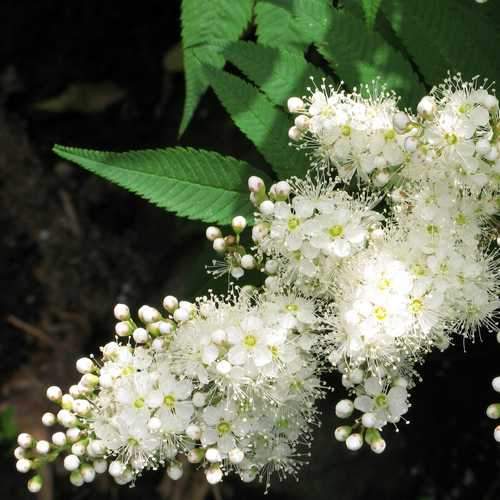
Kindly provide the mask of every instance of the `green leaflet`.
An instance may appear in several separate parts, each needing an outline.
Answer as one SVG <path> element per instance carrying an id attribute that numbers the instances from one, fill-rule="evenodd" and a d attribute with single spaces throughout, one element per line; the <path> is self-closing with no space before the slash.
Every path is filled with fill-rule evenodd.
<path id="1" fill-rule="evenodd" d="M 481 5 L 470 2 L 466 4 L 455 0 L 420 0 L 416 2 L 408 2 L 400 0 L 385 0 L 382 6 L 383 12 L 415 61 L 428 84 L 436 84 L 444 78 L 448 70 L 453 72 L 460 71 L 468 78 L 477 74 L 494 79 L 500 78 L 500 64 L 497 53 L 500 40 L 500 34 L 498 28 L 498 14 L 496 20 L 485 15 Z"/>
<path id="2" fill-rule="evenodd" d="M 209 64 L 215 67 L 222 68 L 225 63 L 221 51 L 227 43 L 237 40 L 251 20 L 254 0 L 212 0 L 209 6 L 197 0 L 182 0 L 182 37 L 184 56 L 184 65 L 186 84 L 186 95 L 183 115 L 180 126 L 180 135 L 184 132 L 196 108 L 201 97 L 208 87 L 203 70 L 203 64 Z"/>
<path id="3" fill-rule="evenodd" d="M 308 33 L 301 30 L 294 16 L 295 8 L 294 9 L 295 0 L 257 0 L 255 8 L 256 33 L 259 43 L 265 45 L 272 47 L 287 48 L 294 48 L 303 51 L 312 43 L 312 37 Z"/>
<path id="4" fill-rule="evenodd" d="M 388 87 L 400 94 L 405 105 L 415 105 L 426 92 L 425 88 L 419 81 L 409 62 L 384 39 L 381 34 L 375 31 L 368 30 L 363 20 L 349 12 L 329 8 L 323 0 L 312 0 L 315 9 L 310 8 L 301 15 L 302 30 L 315 30 L 316 36 L 315 42 L 320 52 L 328 61 L 336 73 L 350 86 L 355 86 L 359 83 L 369 83 L 379 77 Z"/>
<path id="5" fill-rule="evenodd" d="M 217 69 L 207 67 L 206 71 L 212 87 L 226 110 L 243 133 L 252 141 L 280 178 L 284 179 L 294 175 L 303 176 L 309 167 L 308 161 L 304 154 L 289 146 L 288 130 L 292 123 L 290 117 L 277 107 L 254 86 L 233 75 Z"/>
<path id="6" fill-rule="evenodd" d="M 250 42 L 238 41 L 229 45 L 224 52 L 227 59 L 236 66 L 267 95 L 272 102 L 278 105 L 285 105 L 288 98 L 292 96 L 300 96 L 304 94 L 307 86 L 311 85 L 310 77 L 313 76 L 318 86 L 324 76 L 321 70 L 306 61 L 301 51 L 292 49 L 281 49 L 268 47 Z"/>
<path id="7" fill-rule="evenodd" d="M 228 224 L 237 213 L 251 218 L 253 210 L 249 200 L 247 181 L 249 176 L 258 175 L 269 181 L 263 173 L 244 162 L 212 152 L 187 148 L 172 148 L 119 153 L 96 151 L 56 145 L 52 150 L 58 155 L 146 199 L 159 207 L 190 219 L 213 223 Z"/>
<path id="8" fill-rule="evenodd" d="M 382 0 L 361 0 L 361 3 L 366 20 L 366 22 L 369 28 L 373 28 Z"/>

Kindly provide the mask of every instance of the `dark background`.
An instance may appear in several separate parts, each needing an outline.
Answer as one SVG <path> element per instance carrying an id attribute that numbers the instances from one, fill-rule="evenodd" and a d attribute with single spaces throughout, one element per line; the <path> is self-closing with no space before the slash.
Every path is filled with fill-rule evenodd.
<path id="1" fill-rule="evenodd" d="M 167 292 L 189 299 L 209 285 L 202 266 L 212 257 L 202 225 L 173 217 L 118 188 L 54 157 L 50 150 L 54 143 L 115 151 L 182 144 L 211 149 L 261 165 L 259 156 L 234 126 L 210 91 L 204 98 L 185 136 L 179 142 L 177 134 L 184 98 L 183 74 L 178 64 L 180 34 L 179 1 L 147 0 L 138 3 L 90 1 L 86 2 L 13 0 L 0 4 L 0 284 L 0 411 L 12 407 L 17 430 L 30 431 L 41 437 L 47 432 L 40 424 L 40 415 L 51 408 L 44 398 L 45 387 L 55 383 L 67 388 L 77 377 L 73 363 L 80 356 L 96 350 L 113 336 L 112 306 L 118 301 L 126 301 L 134 310 L 144 303 L 158 306 Z M 333 440 L 333 399 L 323 402 L 325 415 L 309 460 L 298 482 L 274 483 L 269 499 L 379 500 L 500 499 L 499 450 L 492 436 L 494 425 L 485 415 L 485 408 L 496 397 L 489 383 L 498 371 L 499 347 L 492 336 L 478 342 L 455 346 L 444 354 L 433 356 L 422 370 L 424 381 L 414 392 L 408 425 L 387 434 L 388 450 L 380 457 L 367 450 L 351 454 Z M 116 487 L 104 478 L 78 489 L 72 486 L 59 468 L 49 473 L 43 499 L 156 499 L 261 498 L 265 488 L 226 480 L 218 490 L 209 489 L 196 473 L 188 473 L 175 485 L 161 472 L 146 474 L 133 489 Z M 4 500 L 32 498 L 24 486 L 26 478 L 15 472 L 11 438 L 0 436 L 0 491 Z M 69 103 L 49 101 L 47 109 L 47 100 L 64 94 L 69 85 L 94 83 Z M 112 101 L 102 82 L 112 82 L 124 96 Z M 200 2 L 200 8 L 209 8 L 208 2 Z"/>

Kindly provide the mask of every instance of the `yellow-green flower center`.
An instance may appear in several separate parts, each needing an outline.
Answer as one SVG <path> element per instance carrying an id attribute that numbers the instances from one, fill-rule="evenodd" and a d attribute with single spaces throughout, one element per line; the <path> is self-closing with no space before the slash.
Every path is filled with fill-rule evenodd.
<path id="1" fill-rule="evenodd" d="M 135 371 L 133 367 L 129 365 L 129 366 L 124 367 L 122 370 L 122 376 L 128 376 L 134 373 L 134 371 Z"/>
<path id="2" fill-rule="evenodd" d="M 220 435 L 221 435 L 228 433 L 231 429 L 231 424 L 225 421 L 221 421 L 217 426 L 217 430 Z"/>
<path id="3" fill-rule="evenodd" d="M 277 358 L 279 354 L 279 351 L 277 346 L 270 346 L 268 347 L 272 355 L 273 359 Z"/>
<path id="4" fill-rule="evenodd" d="M 165 396 L 163 402 L 165 406 L 169 408 L 173 408 L 175 406 L 176 400 L 174 396 L 169 394 Z"/>
<path id="5" fill-rule="evenodd" d="M 379 282 L 378 288 L 381 290 L 384 290 L 390 287 L 391 283 L 390 279 L 384 278 Z"/>
<path id="6" fill-rule="evenodd" d="M 389 130 L 388 130 L 384 133 L 384 137 L 386 141 L 394 140 L 396 136 L 395 130 L 391 129 Z"/>
<path id="7" fill-rule="evenodd" d="M 376 306 L 373 311 L 374 315 L 377 320 L 382 321 L 386 319 L 387 317 L 387 309 L 382 306 Z"/>
<path id="8" fill-rule="evenodd" d="M 412 270 L 414 274 L 418 276 L 422 276 L 425 275 L 425 268 L 423 265 L 416 263 L 418 264 L 413 265 Z"/>
<path id="9" fill-rule="evenodd" d="M 387 407 L 388 403 L 387 396 L 384 394 L 380 394 L 375 397 L 375 405 L 379 408 L 383 408 Z"/>
<path id="10" fill-rule="evenodd" d="M 134 401 L 133 405 L 136 409 L 140 409 L 144 407 L 144 400 L 143 398 L 139 398 Z"/>
<path id="11" fill-rule="evenodd" d="M 300 225 L 300 221 L 299 218 L 293 216 L 288 219 L 288 229 L 291 231 L 295 230 Z"/>
<path id="12" fill-rule="evenodd" d="M 276 422 L 276 427 L 283 429 L 287 429 L 289 425 L 289 424 L 288 420 L 284 417 L 280 417 Z"/>
<path id="13" fill-rule="evenodd" d="M 344 229 L 342 225 L 338 224 L 329 228 L 328 231 L 329 235 L 333 238 L 341 237 L 344 232 Z"/>
<path id="14" fill-rule="evenodd" d="M 462 225 L 466 224 L 467 220 L 465 215 L 462 213 L 460 213 L 456 216 L 455 221 L 458 225 Z"/>
<path id="15" fill-rule="evenodd" d="M 343 125 L 341 128 L 341 132 L 343 136 L 347 137 L 351 135 L 351 127 L 348 125 Z"/>
<path id="16" fill-rule="evenodd" d="M 299 309 L 298 305 L 294 304 L 289 304 L 286 306 L 286 310 L 293 313 L 297 312 Z"/>
<path id="17" fill-rule="evenodd" d="M 409 305 L 410 311 L 414 314 L 418 314 L 423 308 L 423 303 L 421 299 L 413 299 L 410 303 L 410 307 Z"/>
<path id="18" fill-rule="evenodd" d="M 453 133 L 447 133 L 446 135 L 445 133 L 445 138 L 446 142 L 450 145 L 455 145 L 458 141 L 458 140 L 457 136 Z"/>
<path id="19" fill-rule="evenodd" d="M 439 233 L 439 229 L 437 225 L 432 224 L 428 224 L 430 225 L 427 225 L 426 230 L 429 235 L 434 236 L 438 234 Z"/>
<path id="20" fill-rule="evenodd" d="M 244 345 L 248 348 L 252 348 L 256 346 L 257 342 L 257 339 L 255 335 L 252 335 L 250 334 L 245 336 L 243 341 Z"/>

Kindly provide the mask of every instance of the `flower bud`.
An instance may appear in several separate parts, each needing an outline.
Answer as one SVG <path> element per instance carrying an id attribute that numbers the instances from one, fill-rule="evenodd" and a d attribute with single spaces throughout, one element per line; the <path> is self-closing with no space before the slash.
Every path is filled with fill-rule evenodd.
<path id="1" fill-rule="evenodd" d="M 213 226 L 209 226 L 206 230 L 206 237 L 209 241 L 213 241 L 218 238 L 222 238 L 222 233 L 220 229 L 217 227 Z"/>
<path id="2" fill-rule="evenodd" d="M 247 224 L 246 218 L 242 216 L 237 216 L 232 219 L 232 223 L 231 224 L 233 229 L 236 234 L 239 234 L 246 228 Z"/>
<path id="3" fill-rule="evenodd" d="M 416 151 L 418 146 L 418 140 L 414 137 L 409 136 L 411 137 L 406 137 L 403 144 L 404 148 L 407 152 L 412 153 Z"/>
<path id="4" fill-rule="evenodd" d="M 69 479 L 72 485 L 77 487 L 81 487 L 84 483 L 84 480 L 82 475 L 79 470 L 75 470 L 71 472 Z"/>
<path id="5" fill-rule="evenodd" d="M 190 424 L 186 429 L 186 435 L 191 439 L 194 441 L 199 440 L 201 436 L 201 429 L 198 425 L 192 424 Z"/>
<path id="6" fill-rule="evenodd" d="M 352 428 L 349 426 L 340 426 L 335 429 L 334 434 L 336 440 L 341 442 L 345 442 L 352 432 Z"/>
<path id="7" fill-rule="evenodd" d="M 44 455 L 46 455 L 50 450 L 50 444 L 48 441 L 44 440 L 41 440 L 37 442 L 36 446 L 36 450 L 39 454 Z"/>
<path id="8" fill-rule="evenodd" d="M 206 478 L 208 483 L 214 485 L 218 483 L 222 480 L 223 475 L 222 471 L 219 466 L 215 466 L 213 465 L 205 471 Z"/>
<path id="9" fill-rule="evenodd" d="M 363 438 L 361 434 L 357 433 L 352 433 L 346 440 L 346 446 L 349 450 L 354 451 L 356 451 L 360 449 L 363 445 Z"/>
<path id="10" fill-rule="evenodd" d="M 174 311 L 173 316 L 173 317 L 176 322 L 180 322 L 187 321 L 190 317 L 190 313 L 187 309 L 181 308 L 179 308 Z"/>
<path id="11" fill-rule="evenodd" d="M 264 200 L 259 206 L 259 210 L 262 214 L 266 216 L 270 216 L 273 214 L 274 210 L 274 203 L 270 200 Z"/>
<path id="12" fill-rule="evenodd" d="M 81 357 L 83 358 L 78 359 L 76 363 L 76 368 L 79 373 L 83 374 L 90 373 L 94 368 L 94 364 L 90 358 L 86 357 Z"/>
<path id="13" fill-rule="evenodd" d="M 171 464 L 167 467 L 166 472 L 169 478 L 175 481 L 181 478 L 183 474 L 183 470 L 181 464 L 180 464 L 176 462 Z"/>
<path id="14" fill-rule="evenodd" d="M 426 96 L 422 98 L 417 106 L 417 113 L 425 118 L 431 117 L 434 113 L 436 109 L 436 104 L 434 99 L 430 96 Z"/>
<path id="15" fill-rule="evenodd" d="M 142 344 L 146 343 L 149 339 L 149 335 L 147 331 L 143 328 L 136 328 L 133 333 L 133 337 L 134 341 L 138 344 Z"/>
<path id="16" fill-rule="evenodd" d="M 243 269 L 247 270 L 251 270 L 255 268 L 256 264 L 255 258 L 251 255 L 250 254 L 246 254 L 241 257 L 241 261 L 240 264 Z"/>
<path id="17" fill-rule="evenodd" d="M 281 201 L 285 201 L 289 196 L 291 191 L 291 187 L 289 183 L 285 181 L 280 181 L 273 186 L 275 186 L 274 190 L 275 194 L 277 200 Z"/>
<path id="18" fill-rule="evenodd" d="M 130 311 L 128 306 L 124 304 L 116 304 L 114 308 L 114 314 L 115 318 L 119 321 L 126 321 L 130 319 Z"/>
<path id="19" fill-rule="evenodd" d="M 489 405 L 486 411 L 486 415 L 490 418 L 492 419 L 496 419 L 500 418 L 500 403 L 496 403 L 498 404 L 493 404 Z"/>
<path id="20" fill-rule="evenodd" d="M 145 323 L 152 323 L 160 320 L 161 318 L 159 311 L 152 307 L 145 305 L 139 309 L 138 314 L 139 318 Z"/>
<path id="21" fill-rule="evenodd" d="M 82 399 L 78 399 L 73 402 L 72 408 L 75 413 L 80 416 L 85 416 L 89 414 L 91 409 L 91 405 L 89 401 Z"/>
<path id="22" fill-rule="evenodd" d="M 90 483 L 94 481 L 96 474 L 96 472 L 94 468 L 88 464 L 84 464 L 80 469 L 80 472 L 85 483 Z"/>
<path id="23" fill-rule="evenodd" d="M 235 449 L 230 450 L 228 454 L 229 461 L 233 464 L 239 464 L 243 461 L 244 457 L 244 453 L 241 449 L 237 448 L 233 448 Z"/>
<path id="24" fill-rule="evenodd" d="M 216 252 L 220 253 L 224 253 L 226 248 L 226 243 L 225 239 L 221 237 L 222 238 L 216 238 L 213 242 L 213 248 Z"/>
<path id="25" fill-rule="evenodd" d="M 496 377 L 492 380 L 492 385 L 493 389 L 497 392 L 500 392 L 500 376 Z"/>
<path id="26" fill-rule="evenodd" d="M 106 460 L 104 459 L 97 459 L 99 460 L 94 460 L 92 465 L 94 469 L 97 474 L 102 474 L 106 472 L 108 468 L 108 464 Z"/>
<path id="27" fill-rule="evenodd" d="M 267 274 L 272 275 L 276 274 L 278 270 L 279 266 L 278 261 L 274 260 L 267 260 L 264 266 L 264 269 Z"/>
<path id="28" fill-rule="evenodd" d="M 257 477 L 257 473 L 255 470 L 251 469 L 248 469 L 240 471 L 240 477 L 242 481 L 242 482 L 247 483 L 253 482 L 256 478 Z"/>
<path id="29" fill-rule="evenodd" d="M 84 455 L 86 452 L 86 447 L 84 443 L 82 442 L 77 442 L 72 445 L 71 449 L 71 453 L 79 457 Z"/>
<path id="30" fill-rule="evenodd" d="M 132 331 L 132 327 L 130 323 L 126 321 L 122 321 L 115 324 L 115 333 L 120 337 L 125 337 L 130 335 Z"/>
<path id="31" fill-rule="evenodd" d="M 380 438 L 371 442 L 370 447 L 373 452 L 377 454 L 380 454 L 384 452 L 386 448 L 386 443 L 384 439 Z"/>
<path id="32" fill-rule="evenodd" d="M 368 412 L 362 415 L 362 423 L 364 427 L 368 428 L 372 428 L 376 426 L 377 420 L 375 414 L 371 412 Z"/>
<path id="33" fill-rule="evenodd" d="M 66 432 L 66 436 L 68 441 L 72 443 L 76 442 L 79 438 L 80 440 L 81 433 L 80 429 L 76 427 L 70 427 Z"/>
<path id="34" fill-rule="evenodd" d="M 93 374 L 85 374 L 81 379 L 81 383 L 83 387 L 87 388 L 88 390 L 92 389 L 98 385 L 99 383 L 99 377 Z"/>
<path id="35" fill-rule="evenodd" d="M 206 402 L 206 394 L 201 392 L 196 392 L 193 394 L 192 401 L 194 406 L 199 408 L 205 406 Z"/>
<path id="36" fill-rule="evenodd" d="M 303 110 L 304 108 L 304 103 L 301 98 L 295 97 L 290 97 L 287 102 L 287 106 L 290 113 L 297 113 Z"/>
<path id="37" fill-rule="evenodd" d="M 498 100 L 494 95 L 488 94 L 483 99 L 483 104 L 487 109 L 491 111 L 496 109 L 497 107 L 498 109 Z M 487 0 L 483 0 L 483 4 L 485 1 Z"/>
<path id="38" fill-rule="evenodd" d="M 214 463 L 221 462 L 222 460 L 221 454 L 217 448 L 208 448 L 205 453 L 205 457 L 208 462 Z"/>
<path id="39" fill-rule="evenodd" d="M 498 442 L 500 442 L 500 425 L 499 425 L 495 428 L 494 433 L 494 439 Z"/>
<path id="40" fill-rule="evenodd" d="M 400 111 L 395 114 L 393 118 L 393 125 L 395 129 L 399 132 L 404 132 L 410 123 L 410 119 L 406 113 Z"/>
<path id="41" fill-rule="evenodd" d="M 17 471 L 21 473 L 25 473 L 29 472 L 30 469 L 31 471 L 32 464 L 31 460 L 29 460 L 25 458 L 20 458 L 16 463 L 16 467 Z"/>
<path id="42" fill-rule="evenodd" d="M 65 457 L 63 462 L 64 468 L 68 471 L 75 471 L 80 465 L 80 460 L 77 455 L 70 454 Z"/>
<path id="43" fill-rule="evenodd" d="M 41 476 L 39 475 L 34 475 L 27 483 L 27 489 L 32 493 L 38 493 L 41 489 L 43 485 L 43 480 Z"/>
<path id="44" fill-rule="evenodd" d="M 187 455 L 187 460 L 188 458 L 189 463 L 195 464 L 199 463 L 203 460 L 204 454 L 204 453 L 203 449 L 199 448 L 194 448 L 189 451 Z"/>
<path id="45" fill-rule="evenodd" d="M 262 178 L 261 178 L 257 176 L 250 176 L 248 180 L 248 187 L 251 193 L 257 193 L 263 191 L 265 188 L 265 184 Z"/>
<path id="46" fill-rule="evenodd" d="M 299 115 L 295 118 L 294 122 L 295 126 L 296 127 L 301 131 L 305 131 L 309 128 L 310 120 L 308 116 L 304 115 Z"/>
<path id="47" fill-rule="evenodd" d="M 43 425 L 48 427 L 53 426 L 56 422 L 56 418 L 54 414 L 50 412 L 45 412 L 47 413 L 44 413 L 41 420 L 42 420 Z"/>
<path id="48" fill-rule="evenodd" d="M 108 469 L 109 474 L 113 477 L 116 478 L 120 476 L 125 473 L 126 467 L 122 462 L 115 460 L 110 463 Z"/>
<path id="49" fill-rule="evenodd" d="M 302 132 L 298 127 L 294 126 L 293 126 L 289 128 L 288 133 L 288 137 L 293 141 L 299 141 L 302 136 Z"/>
<path id="50" fill-rule="evenodd" d="M 169 295 L 167 295 L 163 300 L 163 306 L 169 313 L 173 313 L 179 306 L 178 300 L 175 296 Z M 160 332 L 161 330 L 161 325 L 160 327 Z"/>
<path id="51" fill-rule="evenodd" d="M 252 240 L 256 243 L 260 242 L 268 233 L 269 231 L 266 225 L 262 224 L 256 224 L 252 229 Z"/>
<path id="52" fill-rule="evenodd" d="M 351 416 L 353 412 L 354 408 L 354 405 L 352 401 L 348 399 L 346 399 L 339 401 L 336 405 L 335 410 L 336 416 L 340 418 L 347 418 Z"/>
<path id="53" fill-rule="evenodd" d="M 47 389 L 46 394 L 47 397 L 50 401 L 55 402 L 59 401 L 61 399 L 62 395 L 63 394 L 61 389 L 57 386 L 52 386 Z"/>
<path id="54" fill-rule="evenodd" d="M 52 435 L 52 442 L 57 446 L 61 447 L 65 445 L 66 445 L 67 440 L 66 438 L 66 434 L 63 432 L 57 432 Z"/>
<path id="55" fill-rule="evenodd" d="M 18 460 L 22 458 L 26 458 L 25 455 L 25 449 L 19 446 L 15 448 L 14 453 L 14 457 Z"/>

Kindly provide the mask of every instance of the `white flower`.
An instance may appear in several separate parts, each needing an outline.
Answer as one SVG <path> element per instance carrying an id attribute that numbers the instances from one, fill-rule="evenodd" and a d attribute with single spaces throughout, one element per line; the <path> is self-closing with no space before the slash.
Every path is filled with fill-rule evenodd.
<path id="1" fill-rule="evenodd" d="M 354 407 L 359 410 L 365 413 L 373 413 L 375 417 L 375 423 L 374 427 L 382 427 L 388 422 L 397 423 L 400 419 L 408 410 L 408 404 L 407 402 L 408 394 L 405 388 L 399 386 L 395 386 L 385 391 L 379 379 L 375 377 L 371 377 L 365 380 L 364 387 L 365 394 L 358 396 L 354 401 Z"/>

